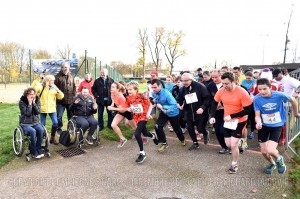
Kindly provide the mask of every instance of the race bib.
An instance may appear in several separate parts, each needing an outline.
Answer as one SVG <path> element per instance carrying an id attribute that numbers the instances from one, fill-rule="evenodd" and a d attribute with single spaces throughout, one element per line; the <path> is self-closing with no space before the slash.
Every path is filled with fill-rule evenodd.
<path id="1" fill-rule="evenodd" d="M 192 93 L 185 95 L 186 104 L 189 104 L 193 103 L 198 102 L 198 99 L 196 93 Z"/>
<path id="2" fill-rule="evenodd" d="M 131 104 L 131 109 L 133 113 L 143 113 L 143 108 L 141 104 Z"/>
<path id="3" fill-rule="evenodd" d="M 262 119 L 264 124 L 274 124 L 282 122 L 281 117 L 279 112 L 276 112 L 272 114 L 262 114 Z"/>
<path id="4" fill-rule="evenodd" d="M 231 129 L 232 130 L 236 130 L 238 123 L 238 119 L 233 119 L 235 120 L 232 120 L 228 122 L 225 121 L 224 124 L 224 128 Z"/>

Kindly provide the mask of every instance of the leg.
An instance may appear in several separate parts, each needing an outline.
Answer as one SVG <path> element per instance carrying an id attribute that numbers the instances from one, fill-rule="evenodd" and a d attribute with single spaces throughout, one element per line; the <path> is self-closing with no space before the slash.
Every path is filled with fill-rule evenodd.
<path id="1" fill-rule="evenodd" d="M 89 124 L 89 131 L 87 137 L 88 139 L 92 140 L 92 137 L 97 128 L 98 123 L 97 120 L 92 116 L 94 115 L 92 115 L 88 117 L 87 120 Z"/>
<path id="2" fill-rule="evenodd" d="M 112 129 L 111 124 L 113 120 L 113 115 L 112 111 L 107 109 L 108 103 L 107 105 L 107 101 L 105 101 L 105 105 L 107 113 L 108 118 L 107 123 L 107 127 L 111 129 Z"/>
<path id="3" fill-rule="evenodd" d="M 104 127 L 103 117 L 104 107 L 103 105 L 98 104 L 98 124 L 101 131 Z"/>
<path id="4" fill-rule="evenodd" d="M 22 126 L 23 130 L 27 132 L 28 134 L 29 132 L 30 138 L 30 151 L 33 156 L 37 156 L 38 155 L 37 151 L 36 142 L 36 130 L 31 126 Z"/>
<path id="5" fill-rule="evenodd" d="M 174 116 L 176 117 L 169 117 L 169 121 L 177 136 L 180 141 L 184 141 L 185 139 L 185 138 L 182 131 L 180 127 L 179 120 L 179 116 Z"/>
<path id="6" fill-rule="evenodd" d="M 221 117 L 216 117 L 215 120 L 216 118 L 216 123 L 214 125 L 216 136 L 220 145 L 223 149 L 227 149 L 228 147 L 226 145 L 224 135 L 224 126 L 223 128 L 224 123 L 223 116 Z"/>
<path id="7" fill-rule="evenodd" d="M 194 125 L 194 122 L 190 120 L 186 120 L 187 128 L 187 129 L 192 140 L 195 144 L 199 144 L 198 143 L 196 136 Z"/>
<path id="8" fill-rule="evenodd" d="M 78 116 L 77 118 L 76 116 L 76 123 L 80 125 L 80 127 L 82 130 L 82 135 L 80 132 L 79 137 L 79 141 L 83 140 L 83 135 L 86 131 L 88 129 L 89 125 L 88 121 L 83 117 L 82 116 Z"/>
<path id="9" fill-rule="evenodd" d="M 46 119 L 47 113 L 40 113 L 40 119 L 43 126 L 47 125 L 46 124 Z"/>
<path id="10" fill-rule="evenodd" d="M 139 148 L 141 152 L 144 151 L 144 147 L 143 149 L 144 146 L 141 135 L 142 132 L 145 128 L 147 122 L 145 121 L 140 121 L 137 125 L 137 127 L 134 133 L 134 135 L 138 143 L 139 147 Z"/>
<path id="11" fill-rule="evenodd" d="M 69 121 L 72 117 L 72 114 L 70 109 L 69 108 L 70 104 L 65 104 L 65 107 L 67 111 L 67 117 Z"/>
<path id="12" fill-rule="evenodd" d="M 204 144 L 207 144 L 209 140 L 208 133 L 207 129 L 206 131 L 206 127 L 208 120 L 209 116 L 207 111 L 205 111 L 200 117 L 198 121 L 197 122 L 197 129 L 200 134 L 200 131 L 203 135 L 204 139 Z"/>
<path id="13" fill-rule="evenodd" d="M 57 130 L 58 124 L 57 114 L 55 113 L 49 113 L 50 118 L 52 122 L 51 134 L 50 143 L 53 144 L 57 145 L 58 144 L 55 139 L 55 135 Z"/>
<path id="14" fill-rule="evenodd" d="M 57 108 L 56 106 L 57 112 L 57 119 L 58 123 L 57 130 L 60 131 L 62 130 L 63 122 L 62 120 L 63 114 L 65 110 L 65 106 L 62 104 L 57 104 Z"/>
<path id="15" fill-rule="evenodd" d="M 164 144 L 166 144 L 167 143 L 166 138 L 166 136 L 164 132 L 163 128 L 167 122 L 168 121 L 168 117 L 163 113 L 160 113 L 155 125 L 155 130 L 157 134 L 158 138 L 158 142 L 160 142 Z"/>
<path id="16" fill-rule="evenodd" d="M 40 124 L 38 124 L 32 127 L 36 130 L 36 147 L 38 154 L 41 154 L 41 146 L 43 138 L 44 130 L 43 126 L 41 125 L 43 124 L 38 123 Z"/>
<path id="17" fill-rule="evenodd" d="M 125 139 L 125 138 L 122 133 L 119 127 L 118 126 L 118 125 L 124 118 L 125 117 L 119 114 L 116 114 L 111 124 L 111 126 L 113 129 L 116 134 L 117 132 L 117 134 L 120 138 L 121 139 Z"/>

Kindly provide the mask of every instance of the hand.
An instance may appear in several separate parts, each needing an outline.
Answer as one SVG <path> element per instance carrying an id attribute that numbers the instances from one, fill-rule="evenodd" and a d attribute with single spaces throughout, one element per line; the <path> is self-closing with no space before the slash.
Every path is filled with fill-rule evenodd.
<path id="1" fill-rule="evenodd" d="M 112 110 L 114 108 L 111 106 L 107 106 L 108 111 L 109 110 Z"/>
<path id="2" fill-rule="evenodd" d="M 178 109 L 183 110 L 183 106 L 180 106 L 178 103 L 177 105 Z"/>
<path id="3" fill-rule="evenodd" d="M 229 115 L 225 117 L 224 116 L 224 121 L 228 122 L 232 120 L 230 119 L 232 119 L 230 115 Z"/>
<path id="4" fill-rule="evenodd" d="M 131 108 L 130 107 L 126 109 L 128 112 L 132 112 Z"/>
<path id="5" fill-rule="evenodd" d="M 256 129 L 259 130 L 262 128 L 262 123 L 256 123 Z"/>
<path id="6" fill-rule="evenodd" d="M 148 114 L 145 116 L 149 119 L 152 119 L 152 116 L 149 114 Z"/>
<path id="7" fill-rule="evenodd" d="M 74 103 L 77 104 L 81 101 L 79 100 L 81 99 L 77 98 Z"/>
<path id="8" fill-rule="evenodd" d="M 211 118 L 209 121 L 210 124 L 214 124 L 216 122 L 215 119 L 216 118 Z"/>
<path id="9" fill-rule="evenodd" d="M 202 114 L 204 110 L 201 108 L 200 108 L 195 112 L 198 114 Z"/>
<path id="10" fill-rule="evenodd" d="M 97 108 L 97 104 L 95 103 L 93 103 L 93 109 L 96 110 Z"/>
<path id="11" fill-rule="evenodd" d="M 161 104 L 156 104 L 156 106 L 158 109 L 162 109 L 163 108 Z"/>
<path id="12" fill-rule="evenodd" d="M 294 117 L 299 118 L 300 118 L 300 114 L 299 113 L 295 113 L 294 116 Z"/>
<path id="13" fill-rule="evenodd" d="M 28 94 L 27 98 L 29 105 L 32 105 L 33 101 L 33 97 L 29 95 Z"/>
<path id="14" fill-rule="evenodd" d="M 292 96 L 292 97 L 297 98 L 299 97 L 299 93 L 294 92 Z"/>

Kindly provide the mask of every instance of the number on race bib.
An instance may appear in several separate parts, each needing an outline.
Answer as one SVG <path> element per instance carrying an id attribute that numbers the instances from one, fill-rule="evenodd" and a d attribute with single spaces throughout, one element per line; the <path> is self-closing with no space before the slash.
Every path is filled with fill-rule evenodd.
<path id="1" fill-rule="evenodd" d="M 143 113 L 143 108 L 141 104 L 132 104 L 131 107 L 132 112 L 135 113 Z"/>

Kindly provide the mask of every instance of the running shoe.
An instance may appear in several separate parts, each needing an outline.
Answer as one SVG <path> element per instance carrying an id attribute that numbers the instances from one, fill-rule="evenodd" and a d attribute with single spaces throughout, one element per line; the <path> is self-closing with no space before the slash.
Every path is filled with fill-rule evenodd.
<path id="1" fill-rule="evenodd" d="M 181 142 L 181 146 L 186 146 L 186 143 L 184 139 L 183 141 L 179 141 Z"/>
<path id="2" fill-rule="evenodd" d="M 248 139 L 254 139 L 254 133 L 252 132 L 250 132 L 248 136 Z"/>
<path id="3" fill-rule="evenodd" d="M 159 152 L 163 152 L 164 151 L 168 148 L 168 144 L 161 144 L 160 148 L 158 150 Z"/>
<path id="4" fill-rule="evenodd" d="M 189 147 L 190 152 L 191 151 L 197 149 L 201 148 L 200 147 L 198 143 L 194 143 L 190 146 L 192 147 Z"/>
<path id="5" fill-rule="evenodd" d="M 124 139 L 120 139 L 120 144 L 119 142 L 118 148 L 120 148 L 124 146 L 127 141 L 127 139 L 125 137 Z"/>
<path id="6" fill-rule="evenodd" d="M 235 166 L 231 166 L 228 170 L 229 174 L 235 174 L 236 173 L 238 169 L 238 165 L 236 164 Z"/>
<path id="7" fill-rule="evenodd" d="M 278 173 L 283 174 L 286 170 L 286 166 L 284 162 L 284 160 L 282 156 L 280 156 L 279 160 L 276 160 L 277 170 L 278 168 Z"/>
<path id="8" fill-rule="evenodd" d="M 159 141 L 158 143 L 158 138 L 156 132 L 152 132 L 151 135 L 152 133 L 152 139 L 155 145 L 158 145 Z"/>
<path id="9" fill-rule="evenodd" d="M 93 145 L 93 143 L 92 139 L 88 138 L 86 138 L 86 141 L 88 145 Z"/>
<path id="10" fill-rule="evenodd" d="M 227 148 L 228 149 L 222 148 L 221 149 L 219 152 L 220 154 L 224 154 L 229 152 L 229 149 Z"/>
<path id="11" fill-rule="evenodd" d="M 143 163 L 146 158 L 146 153 L 144 156 L 141 152 L 136 160 L 137 163 Z"/>
<path id="12" fill-rule="evenodd" d="M 265 173 L 267 174 L 271 174 L 274 172 L 272 171 L 276 169 L 276 165 L 272 164 L 271 164 L 266 167 L 265 168 Z"/>

